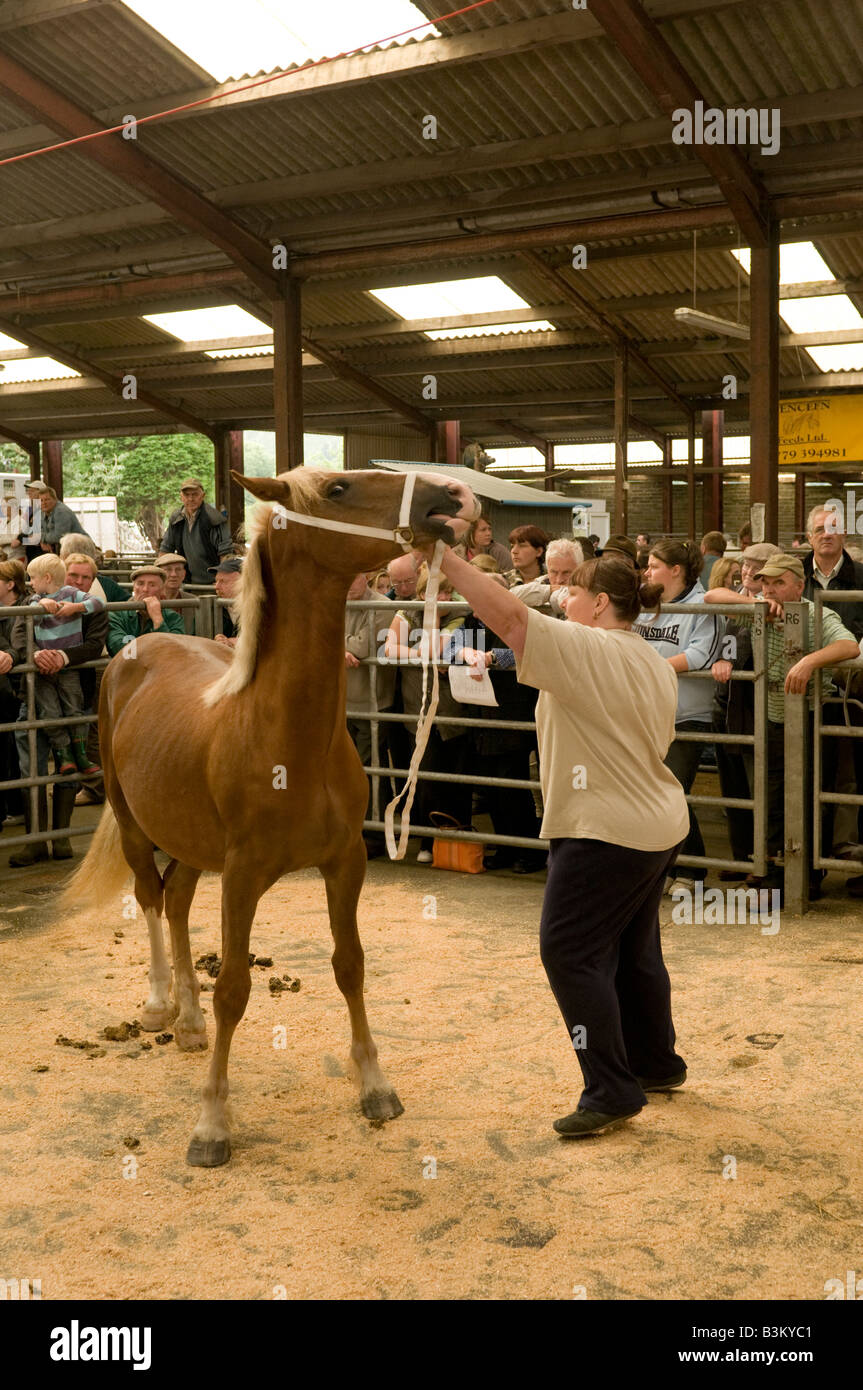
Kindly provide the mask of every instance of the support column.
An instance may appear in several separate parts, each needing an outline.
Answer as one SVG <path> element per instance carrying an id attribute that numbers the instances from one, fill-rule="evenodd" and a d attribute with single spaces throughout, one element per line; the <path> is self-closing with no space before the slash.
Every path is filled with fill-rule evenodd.
<path id="1" fill-rule="evenodd" d="M 805 489 L 806 483 L 806 475 L 801 469 L 795 473 L 794 488 L 794 531 L 801 533 L 805 531 L 807 513 Z"/>
<path id="2" fill-rule="evenodd" d="M 63 442 L 59 440 L 47 440 L 42 442 L 42 477 L 44 482 L 54 488 L 59 499 L 63 499 Z"/>
<path id="3" fill-rule="evenodd" d="M 702 464 L 703 475 L 702 490 L 702 533 L 712 530 L 723 531 L 723 477 L 721 473 L 707 471 L 723 467 L 724 410 L 719 410 L 702 411 L 702 441 L 703 445 Z"/>
<path id="4" fill-rule="evenodd" d="M 217 509 L 227 509 L 230 534 L 236 539 L 244 523 L 245 503 L 245 491 L 231 476 L 231 470 L 244 474 L 243 430 L 225 430 L 219 432 L 215 445 L 215 492 Z"/>
<path id="5" fill-rule="evenodd" d="M 460 428 L 460 422 L 456 420 L 442 420 L 436 422 L 435 461 L 449 467 L 462 466 L 462 452 Z"/>
<path id="6" fill-rule="evenodd" d="M 673 484 L 671 470 L 673 462 L 672 455 L 672 438 L 666 434 L 662 450 L 662 466 L 663 470 L 662 485 L 662 531 L 664 535 L 671 535 L 673 528 Z"/>
<path id="7" fill-rule="evenodd" d="M 687 538 L 697 540 L 696 509 L 695 447 L 695 416 L 693 411 L 688 414 L 686 479 L 687 483 Z"/>
<path id="8" fill-rule="evenodd" d="M 629 410 L 629 357 L 627 345 L 616 348 L 614 364 L 614 434 L 615 456 L 614 519 L 615 532 L 622 535 L 627 533 L 628 517 L 628 498 L 627 453 Z"/>
<path id="9" fill-rule="evenodd" d="M 554 469 L 555 467 L 555 447 L 553 441 L 547 441 L 543 451 L 544 461 L 544 490 L 552 493 L 555 489 Z"/>
<path id="10" fill-rule="evenodd" d="M 303 440 L 302 341 L 300 282 L 286 274 L 282 296 L 272 302 L 274 342 L 274 361 L 273 376 L 276 459 L 276 472 L 281 473 L 302 465 L 304 451 Z"/>
<path id="11" fill-rule="evenodd" d="M 39 444 L 31 451 L 28 450 L 28 454 L 30 473 L 29 475 L 32 479 L 41 478 L 41 461 Z"/>
<path id="12" fill-rule="evenodd" d="M 769 221 L 766 246 L 752 248 L 750 279 L 750 436 L 751 440 L 750 505 L 762 502 L 765 506 L 765 539 L 776 542 L 778 533 L 779 351 L 779 223 L 772 217 Z"/>

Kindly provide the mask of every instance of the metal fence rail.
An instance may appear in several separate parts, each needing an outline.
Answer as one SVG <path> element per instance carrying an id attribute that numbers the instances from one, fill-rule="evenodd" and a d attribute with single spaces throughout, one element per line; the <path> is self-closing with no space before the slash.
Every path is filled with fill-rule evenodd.
<path id="1" fill-rule="evenodd" d="M 844 691 L 825 699 L 822 693 L 822 672 L 818 671 L 811 746 L 810 750 L 808 720 L 804 729 L 806 761 L 811 753 L 811 786 L 814 808 L 812 823 L 812 862 L 815 868 L 841 871 L 847 874 L 863 872 L 863 865 L 856 861 L 841 860 L 831 856 L 832 845 L 822 845 L 821 809 L 827 805 L 850 805 L 859 808 L 863 803 L 863 795 L 856 793 L 837 792 L 831 789 L 822 789 L 824 744 L 826 738 L 863 739 L 863 703 L 852 695 L 854 672 L 863 672 L 863 657 L 843 664 L 835 669 L 847 673 Z M 842 602 L 861 602 L 861 592 L 854 590 L 823 590 L 819 587 L 814 596 L 814 642 L 816 650 L 823 643 L 823 608 L 837 604 L 840 618 Z M 824 724 L 823 709 L 824 704 L 842 708 L 844 724 Z M 806 778 L 806 762 L 804 762 L 802 777 Z"/>
<path id="2" fill-rule="evenodd" d="M 767 687 L 766 677 L 767 643 L 763 604 L 754 603 L 745 605 L 663 604 L 662 613 L 740 617 L 744 612 L 753 618 L 753 672 L 733 672 L 731 681 L 754 684 L 754 733 L 746 735 L 715 732 L 707 725 L 704 732 L 686 731 L 676 735 L 682 741 L 712 744 L 720 743 L 752 748 L 754 767 L 752 797 L 742 798 L 689 794 L 686 799 L 690 805 L 749 810 L 753 813 L 754 854 L 751 860 L 680 855 L 678 865 L 732 870 L 763 875 L 767 869 L 767 788 L 766 765 Z M 414 664 L 376 655 L 359 663 L 370 669 L 370 709 L 347 709 L 348 719 L 371 724 L 372 762 L 364 767 L 372 782 L 372 818 L 363 822 L 366 830 L 382 831 L 381 780 L 405 778 L 407 771 L 382 765 L 380 750 L 380 725 L 388 722 L 414 726 L 419 716 L 377 709 L 377 672 L 380 667 Z M 477 842 L 538 850 L 549 848 L 546 840 L 464 831 L 448 830 L 411 823 L 411 833 L 422 837 Z M 541 790 L 539 782 L 427 771 L 420 768 L 417 780 L 527 789 L 535 793 Z M 536 723 L 470 717 L 437 716 L 433 725 L 502 731 L 514 729 L 536 734 Z M 366 610 L 391 616 L 397 610 L 423 610 L 423 601 L 366 600 L 349 601 L 347 609 Z M 447 601 L 437 605 L 443 618 L 467 614 L 471 609 L 462 601 Z M 710 671 L 682 673 L 680 680 L 713 680 Z M 376 632 L 378 652 L 384 645 L 386 628 Z M 440 671 L 448 668 L 449 662 L 435 662 Z"/>
<path id="3" fill-rule="evenodd" d="M 94 712 L 56 718 L 39 718 L 36 707 L 36 679 L 40 674 L 34 660 L 35 650 L 33 624 L 44 613 L 36 606 L 22 604 L 0 608 L 0 619 L 24 619 L 26 623 L 26 661 L 15 665 L 6 673 L 7 677 L 22 678 L 21 707 L 27 717 L 0 724 L 0 733 L 27 733 L 28 774 L 12 779 L 0 780 L 0 793 L 15 789 L 28 790 L 30 828 L 26 833 L 1 837 L 0 848 L 14 849 L 24 845 L 90 835 L 96 830 L 94 825 L 39 830 L 39 788 L 51 785 L 87 785 L 80 774 L 70 774 L 62 777 L 55 773 L 39 774 L 39 731 L 46 728 L 88 725 L 97 722 L 98 716 Z M 164 601 L 162 608 L 193 608 L 196 612 L 197 635 L 212 637 L 214 630 L 214 594 Z M 108 602 L 105 606 L 108 611 L 145 610 L 145 603 L 130 600 L 123 602 Z M 105 656 L 74 666 L 75 671 L 105 669 L 111 657 Z M 50 747 L 45 754 L 46 765 L 50 765 Z"/>

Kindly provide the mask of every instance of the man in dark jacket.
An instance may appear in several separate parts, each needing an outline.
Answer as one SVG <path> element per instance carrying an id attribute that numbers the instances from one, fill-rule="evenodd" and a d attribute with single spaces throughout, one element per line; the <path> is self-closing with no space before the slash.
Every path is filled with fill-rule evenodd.
<path id="1" fill-rule="evenodd" d="M 846 539 L 841 514 L 830 508 L 814 508 L 810 514 L 807 526 L 807 534 L 812 550 L 803 557 L 805 580 L 803 596 L 813 601 L 816 588 L 824 590 L 861 590 L 860 601 L 830 603 L 827 598 L 824 603 L 838 612 L 844 625 L 859 641 L 863 636 L 863 564 L 854 561 L 844 548 Z"/>
<path id="2" fill-rule="evenodd" d="M 212 581 L 214 585 L 217 599 L 231 600 L 232 605 L 239 597 L 243 559 L 239 556 L 230 556 L 212 569 Z M 215 641 L 234 648 L 238 639 L 238 627 L 233 606 L 229 607 L 217 606 Z"/>
<path id="3" fill-rule="evenodd" d="M 187 583 L 205 585 L 211 584 L 210 568 L 217 565 L 222 557 L 234 551 L 227 519 L 217 509 L 204 501 L 204 487 L 199 479 L 189 478 L 181 486 L 182 507 L 171 515 L 159 549 L 161 553 L 183 554 L 187 565 Z"/>

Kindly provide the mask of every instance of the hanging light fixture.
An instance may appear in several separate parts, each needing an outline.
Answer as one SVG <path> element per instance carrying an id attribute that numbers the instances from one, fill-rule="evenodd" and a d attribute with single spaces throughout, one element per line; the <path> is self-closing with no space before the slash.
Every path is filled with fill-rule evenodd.
<path id="1" fill-rule="evenodd" d="M 750 336 L 750 329 L 748 325 L 728 320 L 704 313 L 692 307 L 686 306 L 680 306 L 673 311 L 673 316 L 676 322 L 701 331 L 748 340 Z"/>
<path id="2" fill-rule="evenodd" d="M 672 312 L 675 322 L 694 328 L 698 331 L 748 340 L 750 336 L 749 326 L 739 322 L 740 302 L 740 264 L 738 259 L 738 321 L 731 321 L 699 311 L 695 306 L 697 302 L 697 230 L 693 230 L 692 291 L 692 306 L 680 306 Z"/>

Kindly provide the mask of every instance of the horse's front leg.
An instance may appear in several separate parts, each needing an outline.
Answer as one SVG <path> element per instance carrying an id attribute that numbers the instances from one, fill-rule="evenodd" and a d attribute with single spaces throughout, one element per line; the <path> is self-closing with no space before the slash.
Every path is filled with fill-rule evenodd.
<path id="1" fill-rule="evenodd" d="M 351 1058 L 359 1078 L 361 1109 L 370 1120 L 390 1120 L 403 1113 L 404 1107 L 379 1066 L 377 1048 L 370 1032 L 363 996 L 364 972 L 364 955 L 358 932 L 356 910 L 365 875 L 367 857 L 361 838 L 348 850 L 339 854 L 338 859 L 319 866 L 325 881 L 331 928 L 335 945 L 332 961 L 336 981 L 347 1002 L 352 1030 Z"/>
<path id="2" fill-rule="evenodd" d="M 251 986 L 248 952 L 251 927 L 258 900 L 267 885 L 259 886 L 251 882 L 247 865 L 226 860 L 222 880 L 222 963 L 214 990 L 213 1003 L 216 1025 L 215 1045 L 203 1093 L 201 1113 L 192 1135 L 187 1153 L 187 1163 L 194 1166 L 212 1167 L 226 1163 L 231 1156 L 230 1130 L 226 1108 L 228 1093 L 227 1066 L 233 1033 L 245 1011 Z"/>

